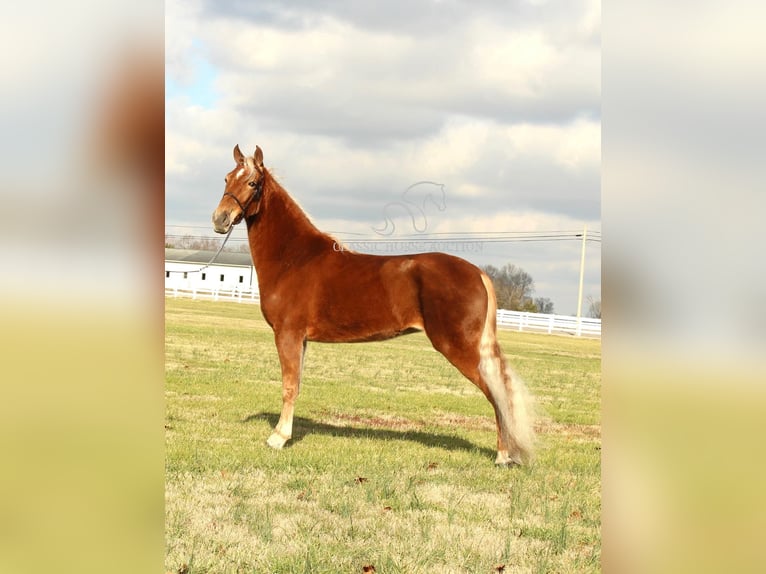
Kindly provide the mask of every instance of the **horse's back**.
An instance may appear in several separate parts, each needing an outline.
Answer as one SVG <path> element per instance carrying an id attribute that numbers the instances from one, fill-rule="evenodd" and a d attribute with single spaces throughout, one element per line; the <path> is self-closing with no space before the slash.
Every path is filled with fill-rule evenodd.
<path id="1" fill-rule="evenodd" d="M 326 270 L 326 275 L 337 275 L 330 283 L 349 283 L 359 288 L 376 292 L 380 289 L 399 299 L 405 299 L 417 295 L 420 299 L 423 289 L 430 297 L 461 299 L 473 296 L 481 298 L 481 294 L 485 292 L 481 278 L 482 273 L 480 269 L 464 259 L 452 255 L 439 252 L 430 252 L 410 255 L 380 256 L 354 253 L 342 269 L 333 269 L 330 265 Z"/>
<path id="2" fill-rule="evenodd" d="M 391 256 L 379 256 L 346 252 L 338 258 L 320 263 L 312 272 L 312 286 L 308 314 L 309 339 L 320 341 L 353 341 L 385 339 L 418 329 L 424 329 L 426 322 L 436 323 L 451 322 L 459 325 L 467 320 L 472 326 L 486 315 L 487 299 L 479 268 L 464 260 L 444 253 L 432 253 Z"/>

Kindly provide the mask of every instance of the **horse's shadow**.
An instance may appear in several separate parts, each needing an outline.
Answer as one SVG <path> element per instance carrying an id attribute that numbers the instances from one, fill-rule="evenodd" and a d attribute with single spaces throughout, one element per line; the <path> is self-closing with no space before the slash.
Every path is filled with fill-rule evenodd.
<path id="1" fill-rule="evenodd" d="M 451 451 L 460 450 L 477 453 L 491 457 L 495 454 L 491 449 L 480 447 L 471 442 L 457 436 L 410 430 L 398 430 L 369 427 L 339 426 L 302 417 L 294 417 L 292 440 L 287 443 L 286 447 L 299 442 L 307 435 L 316 434 L 350 438 L 370 438 L 389 441 L 412 441 L 428 447 L 436 447 Z M 262 412 L 249 415 L 242 420 L 243 424 L 258 420 L 267 421 L 271 428 L 275 427 L 279 419 L 279 413 Z"/>

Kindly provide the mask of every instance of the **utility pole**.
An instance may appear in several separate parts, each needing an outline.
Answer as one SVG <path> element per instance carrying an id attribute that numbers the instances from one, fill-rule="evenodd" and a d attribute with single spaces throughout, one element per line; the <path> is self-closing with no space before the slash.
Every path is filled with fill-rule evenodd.
<path id="1" fill-rule="evenodd" d="M 577 308 L 577 326 L 576 335 L 581 336 L 581 314 L 582 306 L 583 286 L 585 262 L 585 255 L 587 235 L 587 224 L 584 224 L 584 229 L 582 235 L 581 261 L 580 268 L 579 286 Z"/>

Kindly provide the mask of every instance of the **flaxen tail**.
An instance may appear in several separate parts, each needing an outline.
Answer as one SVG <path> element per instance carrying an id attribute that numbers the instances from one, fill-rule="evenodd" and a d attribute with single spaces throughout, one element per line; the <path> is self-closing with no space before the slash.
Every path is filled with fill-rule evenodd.
<path id="1" fill-rule="evenodd" d="M 534 444 L 533 416 L 530 397 L 525 384 L 520 377 L 510 369 L 496 340 L 496 296 L 490 279 L 482 272 L 482 279 L 488 295 L 487 314 L 480 344 L 480 361 L 479 368 L 483 379 L 494 399 L 500 432 L 507 451 L 498 451 L 497 463 L 502 464 L 514 463 L 521 464 L 530 460 L 533 452 Z"/>
<path id="2" fill-rule="evenodd" d="M 511 427 L 510 431 L 513 441 L 517 447 L 520 458 L 524 462 L 531 460 L 533 454 L 535 441 L 534 424 L 534 417 L 532 399 L 524 382 L 508 365 L 501 353 L 501 361 L 504 366 L 502 370 L 507 386 L 511 386 Z"/>

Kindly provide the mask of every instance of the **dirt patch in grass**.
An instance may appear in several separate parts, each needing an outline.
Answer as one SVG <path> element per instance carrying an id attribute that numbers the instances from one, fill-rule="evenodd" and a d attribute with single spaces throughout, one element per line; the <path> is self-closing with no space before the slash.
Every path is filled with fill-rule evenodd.
<path id="1" fill-rule="evenodd" d="M 487 416 L 469 416 L 450 413 L 443 413 L 436 421 L 439 426 L 444 426 L 474 430 L 495 431 L 496 429 L 494 418 Z"/>
<path id="2" fill-rule="evenodd" d="M 352 426 L 371 427 L 396 430 L 410 430 L 421 429 L 425 427 L 426 423 L 422 421 L 414 421 L 406 418 L 389 415 L 366 416 L 355 414 L 337 413 L 333 413 L 322 416 L 322 422 L 338 426 Z"/>
<path id="3" fill-rule="evenodd" d="M 592 425 L 572 423 L 559 423 L 548 420 L 542 420 L 535 423 L 535 431 L 539 434 L 557 435 L 572 438 L 589 440 L 594 439 L 601 440 L 601 429 L 600 425 Z"/>
<path id="4" fill-rule="evenodd" d="M 469 416 L 450 413 L 436 413 L 434 417 L 424 420 L 416 420 L 390 415 L 366 415 L 342 413 L 325 414 L 322 418 L 322 422 L 339 426 L 352 426 L 369 427 L 402 431 L 417 430 L 435 426 L 453 428 L 462 428 L 470 430 L 495 431 L 495 420 L 488 416 Z"/>
<path id="5" fill-rule="evenodd" d="M 410 430 L 419 430 L 429 426 L 440 426 L 452 428 L 461 428 L 469 430 L 494 432 L 496 428 L 494 419 L 489 416 L 469 416 L 451 413 L 441 413 L 429 420 L 414 420 L 407 418 L 390 415 L 366 415 L 334 412 L 322 415 L 322 423 L 338 426 L 356 426 L 405 431 Z M 595 440 L 601 440 L 601 425 L 592 425 L 572 423 L 558 423 L 551 420 L 538 420 L 535 424 L 535 432 L 541 435 L 554 435 L 578 439 Z"/>

